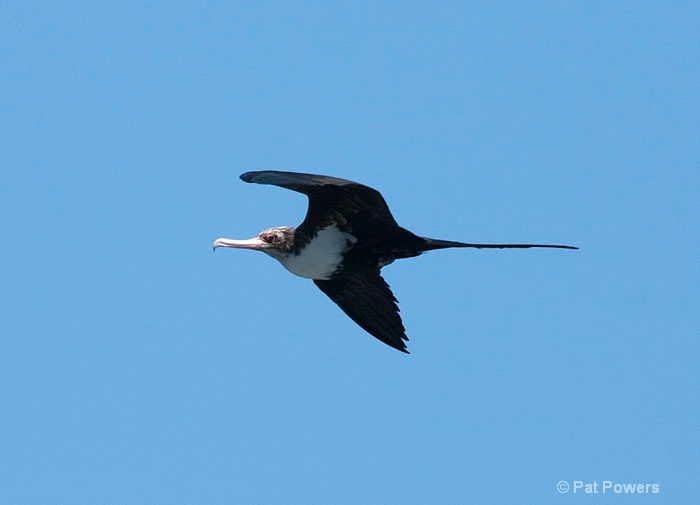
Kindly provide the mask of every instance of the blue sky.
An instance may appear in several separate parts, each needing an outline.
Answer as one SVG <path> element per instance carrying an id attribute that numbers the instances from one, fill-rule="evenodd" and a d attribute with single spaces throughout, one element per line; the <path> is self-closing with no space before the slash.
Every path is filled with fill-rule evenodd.
<path id="1" fill-rule="evenodd" d="M 236 504 L 691 503 L 698 502 L 697 469 L 700 465 L 699 348 L 700 250 L 700 8 L 696 2 L 206 2 L 26 2 L 6 4 L 0 17 L 0 215 L 0 504 Z M 576 244 L 581 250 L 446 250 L 393 264 L 382 272 L 400 300 L 411 356 L 390 349 L 360 330 L 309 281 L 294 277 L 262 253 L 210 249 L 216 237 L 250 238 L 266 227 L 299 224 L 307 207 L 304 196 L 273 187 L 244 184 L 237 176 L 244 171 L 273 169 L 328 174 L 358 181 L 381 190 L 399 223 L 420 235 L 472 242 L 534 242 Z M 602 493 L 603 483 L 658 483 L 660 493 L 644 496 Z M 575 482 L 598 483 L 598 494 L 574 493 Z M 560 480 L 571 485 L 567 494 L 556 491 Z"/>

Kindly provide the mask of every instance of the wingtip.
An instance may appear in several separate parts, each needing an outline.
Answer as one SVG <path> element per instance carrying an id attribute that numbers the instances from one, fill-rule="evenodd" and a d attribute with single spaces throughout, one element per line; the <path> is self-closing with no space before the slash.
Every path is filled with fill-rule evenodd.
<path id="1" fill-rule="evenodd" d="M 252 182 L 252 178 L 253 178 L 256 172 L 245 172 L 239 176 L 240 179 L 245 182 Z"/>
<path id="2" fill-rule="evenodd" d="M 408 339 L 408 338 L 404 336 L 401 341 L 397 343 L 393 342 L 388 342 L 383 340 L 379 340 L 381 341 L 389 346 L 394 349 L 406 354 L 410 354 L 410 353 L 407 348 L 406 343 Z"/>

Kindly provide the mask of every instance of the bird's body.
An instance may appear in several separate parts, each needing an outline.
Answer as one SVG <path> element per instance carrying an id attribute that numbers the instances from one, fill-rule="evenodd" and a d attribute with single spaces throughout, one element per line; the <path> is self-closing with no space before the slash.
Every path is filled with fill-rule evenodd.
<path id="1" fill-rule="evenodd" d="M 280 254 L 280 249 L 268 249 L 267 252 L 281 263 L 290 272 L 300 277 L 318 280 L 329 280 L 340 266 L 347 251 L 358 241 L 354 236 L 339 229 L 334 223 L 324 228 L 319 229 L 313 239 L 297 250 L 292 246 L 289 251 L 282 249 Z M 294 244 L 294 228 L 287 227 L 269 229 L 268 234 L 278 232 L 289 235 L 292 244 Z"/>
<path id="2" fill-rule="evenodd" d="M 297 228 L 287 227 L 271 228 L 248 240 L 217 239 L 213 247 L 249 248 L 262 251 L 276 259 L 290 272 L 300 277 L 309 278 L 363 329 L 383 342 L 406 353 L 406 337 L 396 300 L 388 285 L 380 275 L 380 269 L 397 259 L 413 257 L 430 250 L 455 247 L 490 248 L 525 248 L 538 247 L 576 249 L 570 246 L 527 244 L 473 244 L 420 237 L 398 226 L 380 193 L 373 189 L 351 181 L 325 176 L 287 172 L 264 171 L 244 173 L 240 178 L 246 182 L 275 185 L 306 194 L 309 199 L 309 207 L 304 221 Z"/>

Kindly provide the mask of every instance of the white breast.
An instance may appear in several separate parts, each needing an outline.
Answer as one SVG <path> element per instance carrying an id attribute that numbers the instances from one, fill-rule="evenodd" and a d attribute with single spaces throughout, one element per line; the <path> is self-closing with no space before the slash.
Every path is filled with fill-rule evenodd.
<path id="1" fill-rule="evenodd" d="M 283 258 L 278 258 L 284 267 L 292 273 L 301 277 L 320 280 L 329 279 L 337 269 L 343 258 L 344 252 L 357 241 L 355 237 L 338 229 L 336 225 L 332 225 L 320 230 L 316 236 L 296 255 L 292 254 Z"/>

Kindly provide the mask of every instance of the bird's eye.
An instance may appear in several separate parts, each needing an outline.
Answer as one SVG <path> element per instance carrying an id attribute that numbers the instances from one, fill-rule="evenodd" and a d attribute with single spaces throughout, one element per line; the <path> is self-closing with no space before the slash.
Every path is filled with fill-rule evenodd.
<path id="1" fill-rule="evenodd" d="M 272 234 L 266 234 L 261 238 L 267 243 L 272 243 L 274 239 L 274 235 Z"/>

